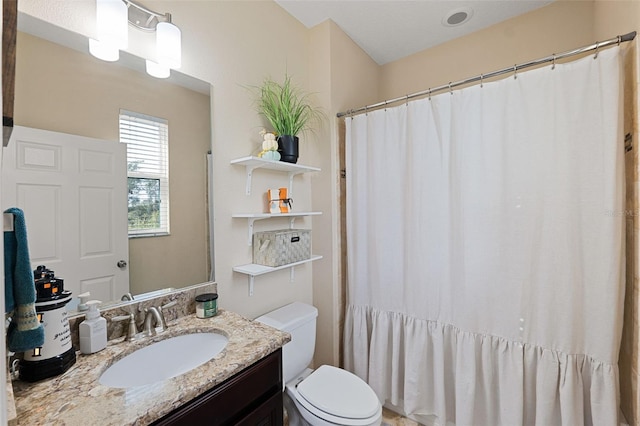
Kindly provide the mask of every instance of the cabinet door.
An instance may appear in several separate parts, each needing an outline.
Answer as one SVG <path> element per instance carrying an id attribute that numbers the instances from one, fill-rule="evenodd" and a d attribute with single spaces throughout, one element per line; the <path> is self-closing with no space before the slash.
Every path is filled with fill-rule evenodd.
<path id="1" fill-rule="evenodd" d="M 279 426 L 283 425 L 283 397 L 281 392 L 274 395 L 236 424 L 239 426 Z"/>

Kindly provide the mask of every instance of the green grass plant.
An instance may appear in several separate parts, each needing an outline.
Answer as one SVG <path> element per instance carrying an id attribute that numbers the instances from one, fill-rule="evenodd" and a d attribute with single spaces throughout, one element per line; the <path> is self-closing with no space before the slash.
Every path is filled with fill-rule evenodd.
<path id="1" fill-rule="evenodd" d="M 263 83 L 259 88 L 258 110 L 267 120 L 270 123 L 277 135 L 287 135 L 296 136 L 300 133 L 310 129 L 312 124 L 320 121 L 322 115 L 319 110 L 311 105 L 310 100 L 310 94 L 303 91 L 298 87 L 294 86 L 290 76 L 285 73 L 285 78 L 283 83 L 279 83 L 269 78 L 265 79 Z"/>

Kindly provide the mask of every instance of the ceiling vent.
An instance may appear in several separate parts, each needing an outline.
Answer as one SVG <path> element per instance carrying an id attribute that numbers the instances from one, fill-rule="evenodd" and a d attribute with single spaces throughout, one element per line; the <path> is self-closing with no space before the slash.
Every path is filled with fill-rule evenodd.
<path id="1" fill-rule="evenodd" d="M 473 10 L 469 8 L 464 8 L 458 9 L 453 10 L 446 14 L 442 21 L 443 25 L 451 27 L 461 25 L 469 21 L 473 15 Z"/>

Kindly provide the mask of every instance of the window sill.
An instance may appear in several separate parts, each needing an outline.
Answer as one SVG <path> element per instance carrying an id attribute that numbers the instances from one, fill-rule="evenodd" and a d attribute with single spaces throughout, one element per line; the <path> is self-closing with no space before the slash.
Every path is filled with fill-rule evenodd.
<path id="1" fill-rule="evenodd" d="M 129 239 L 144 238 L 153 237 L 157 237 L 170 236 L 170 232 L 158 232 L 154 233 L 149 233 L 129 234 L 128 237 Z"/>

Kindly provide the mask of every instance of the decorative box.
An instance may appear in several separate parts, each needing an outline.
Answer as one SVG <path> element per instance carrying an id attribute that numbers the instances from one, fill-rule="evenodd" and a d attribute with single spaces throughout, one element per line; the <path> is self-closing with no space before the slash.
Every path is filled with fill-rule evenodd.
<path id="1" fill-rule="evenodd" d="M 288 189 L 283 187 L 278 189 L 268 189 L 267 194 L 268 212 L 272 214 L 289 213 L 291 210 L 293 200 L 287 196 Z"/>
<path id="2" fill-rule="evenodd" d="M 276 267 L 308 259 L 311 257 L 311 230 L 303 229 L 284 229 L 268 231 L 258 232 L 253 234 L 253 263 L 267 266 Z"/>

